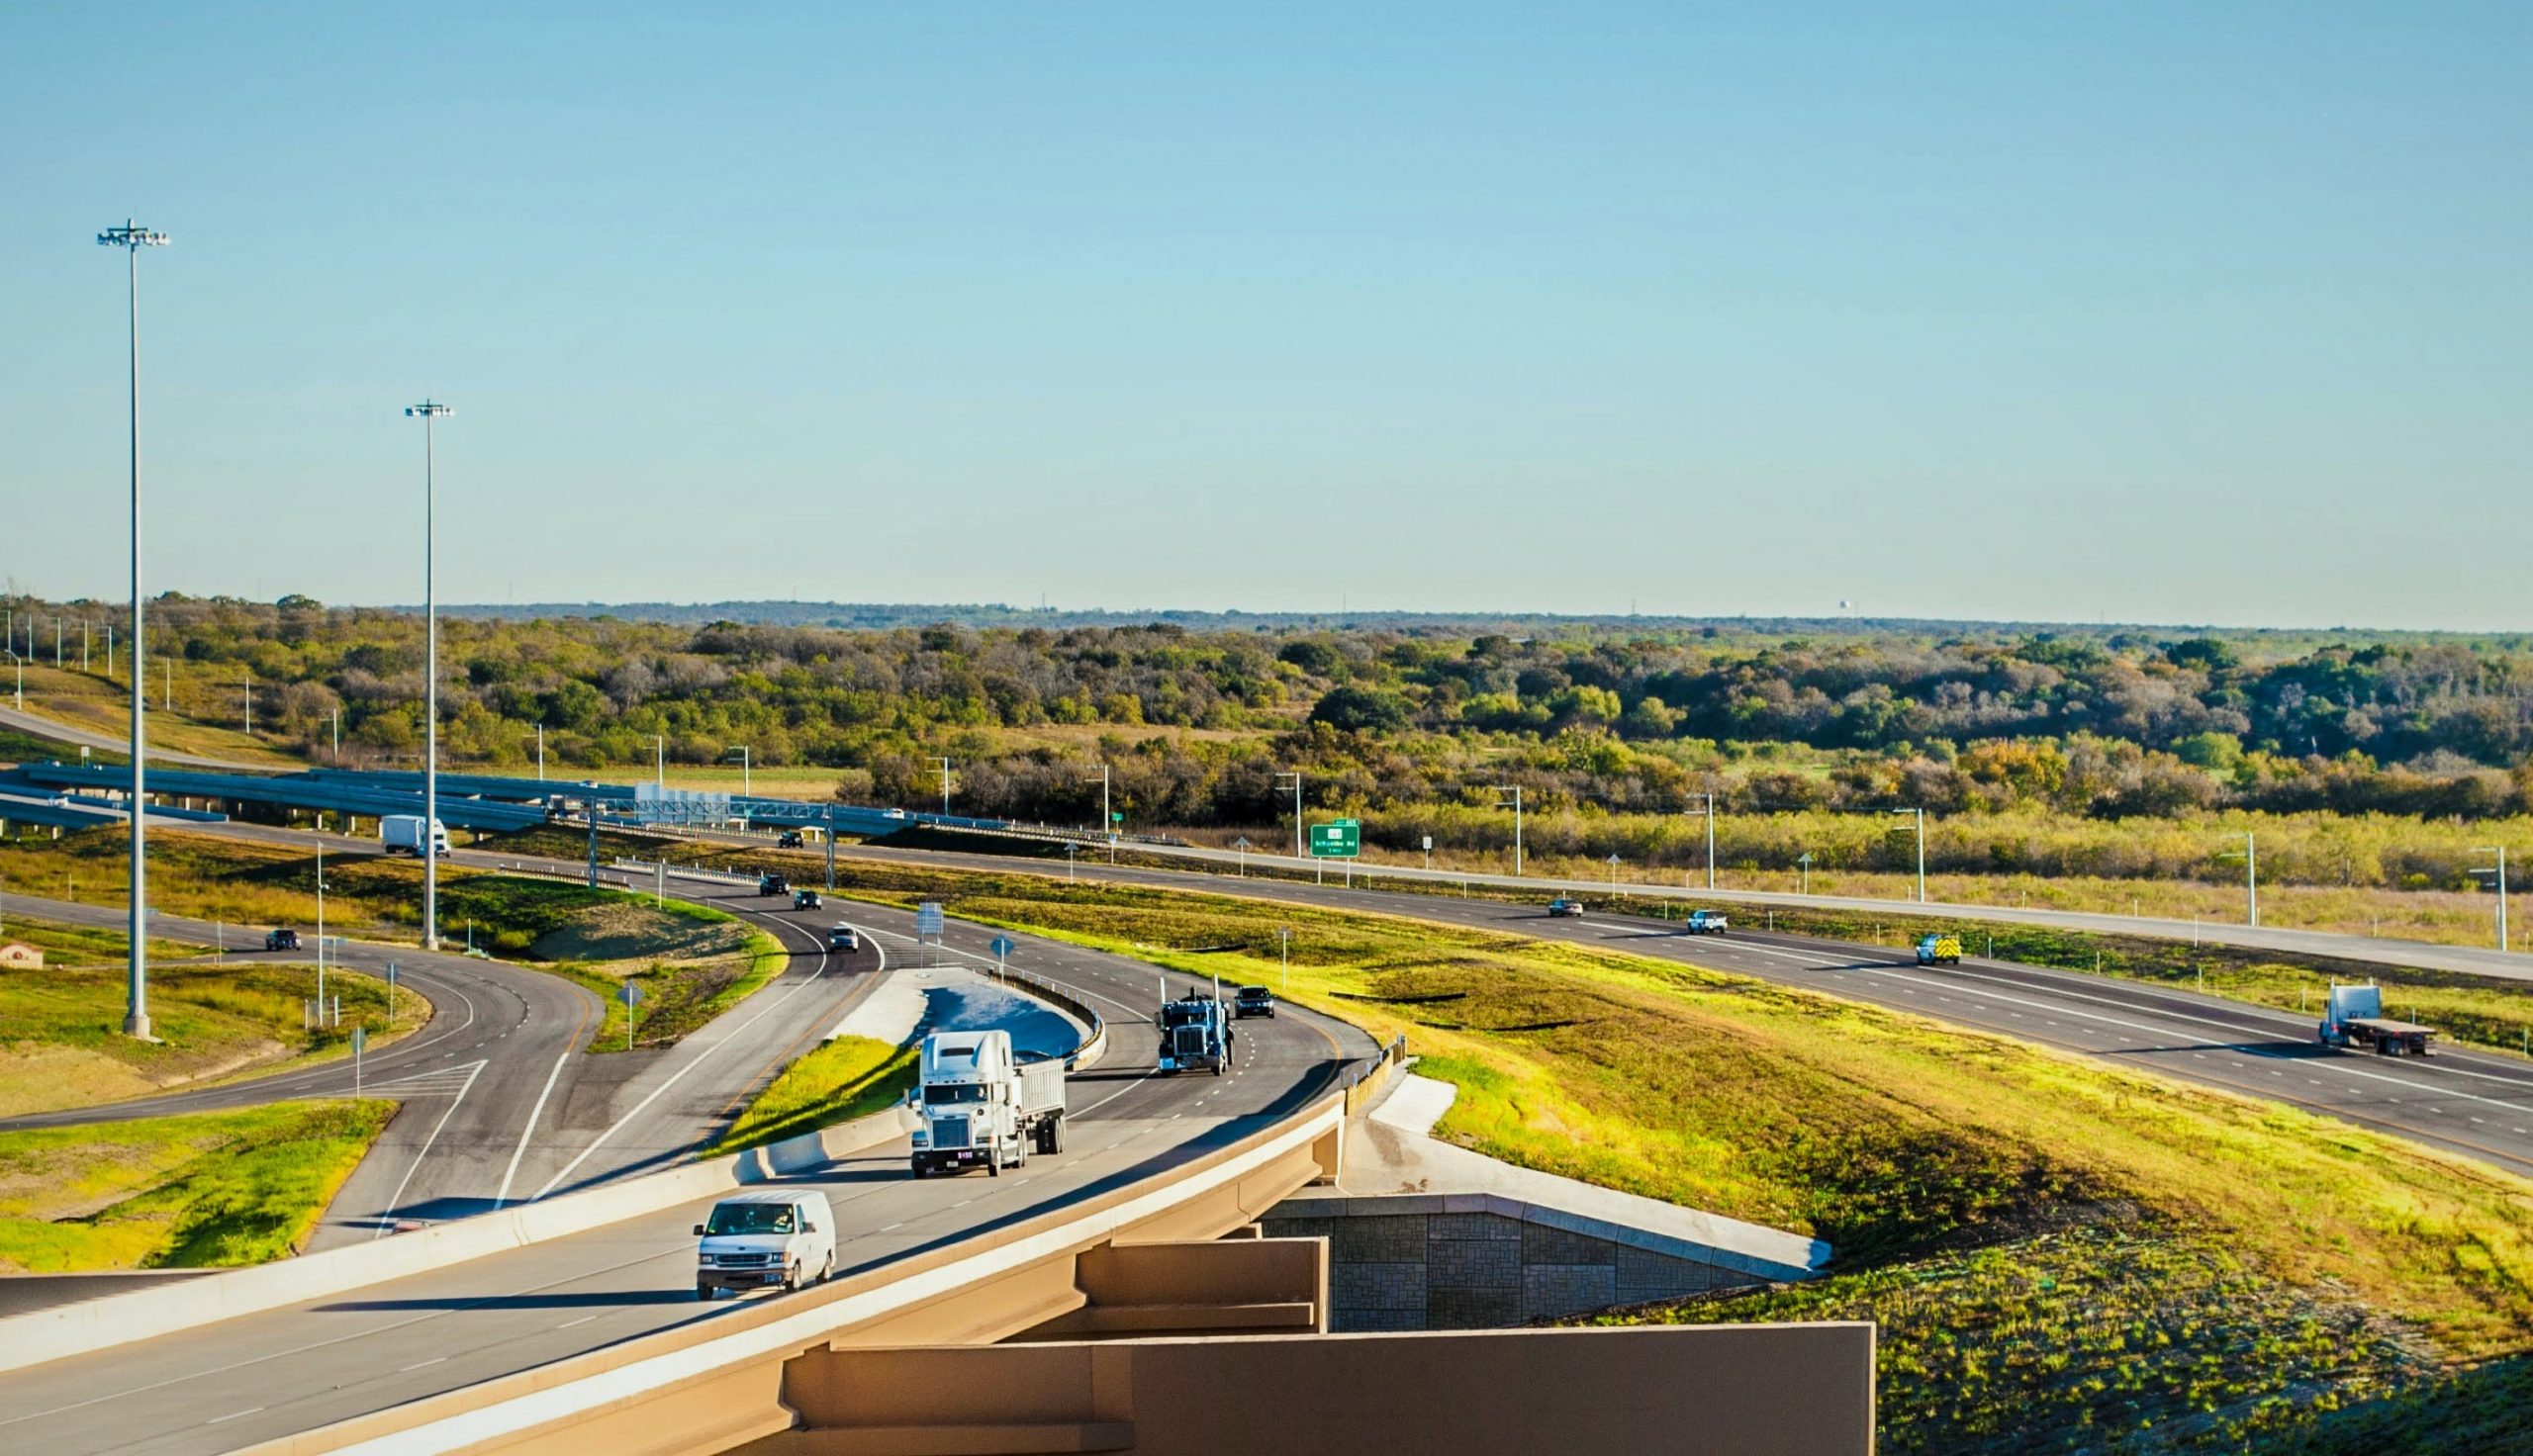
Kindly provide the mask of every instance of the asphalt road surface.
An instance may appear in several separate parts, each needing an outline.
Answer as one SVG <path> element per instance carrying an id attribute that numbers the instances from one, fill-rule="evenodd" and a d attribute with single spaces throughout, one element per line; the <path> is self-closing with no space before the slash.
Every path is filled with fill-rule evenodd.
<path id="1" fill-rule="evenodd" d="M 225 1451 L 504 1375 L 656 1330 L 716 1318 L 734 1305 L 694 1301 L 692 1226 L 704 1203 L 325 1300 L 0 1375 L 0 1451 L 175 1453 Z M 1062 945 L 1024 940 L 1011 964 L 1070 986 L 1111 1018 L 1111 1050 L 1099 1064 L 1071 1080 L 1069 1150 L 1003 1175 L 912 1179 L 902 1139 L 801 1181 L 827 1190 L 841 1222 L 840 1271 L 854 1272 L 1057 1208 L 1165 1169 L 1255 1132 L 1336 1086 L 1347 1065 L 1376 1050 L 1360 1032 L 1300 1012 L 1240 1024 L 1231 1075 L 1163 1078 L 1155 1074 L 1149 1023 L 1161 973 L 1151 966 Z M 953 926 L 953 943 L 988 933 Z"/>
<path id="2" fill-rule="evenodd" d="M 1085 861 L 1073 870 L 1082 879 L 1102 879 L 1413 917 L 1468 927 L 1590 945 L 1714 968 L 1917 1013 L 1956 1025 L 1999 1033 L 2189 1081 L 2287 1103 L 2479 1157 L 2518 1173 L 2533 1174 L 2533 1063 L 2496 1053 L 2443 1049 L 2424 1059 L 2329 1049 L 2313 1041 L 2317 1019 L 2177 989 L 1974 956 L 1953 967 L 1920 968 L 1911 951 L 1736 928 L 1725 937 L 1689 936 L 1680 922 L 1589 912 L 1581 919 L 1550 919 L 1544 895 L 1534 904 L 1091 864 Z M 1065 865 L 1004 857 L 861 849 L 852 857 L 1064 876 Z"/>

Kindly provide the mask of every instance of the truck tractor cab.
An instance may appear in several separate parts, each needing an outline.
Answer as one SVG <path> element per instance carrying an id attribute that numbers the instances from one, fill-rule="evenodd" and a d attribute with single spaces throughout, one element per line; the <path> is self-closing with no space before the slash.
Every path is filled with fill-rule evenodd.
<path id="1" fill-rule="evenodd" d="M 836 1249 L 835 1220 L 824 1193 L 802 1190 L 764 1190 L 734 1194 L 717 1202 L 704 1222 L 693 1227 L 698 1241 L 696 1291 L 698 1300 L 709 1300 L 716 1291 L 777 1288 L 789 1291 L 828 1279 L 834 1272 Z"/>
<path id="2" fill-rule="evenodd" d="M 1962 957 L 1962 949 L 1958 937 L 1942 935 L 1927 935 L 1918 942 L 1916 948 L 1916 960 L 1919 965 L 1958 964 Z"/>
<path id="3" fill-rule="evenodd" d="M 1066 1094 L 1063 1063 L 1057 1059 L 1018 1060 L 1007 1030 L 936 1032 L 926 1038 L 919 1052 L 919 1083 L 915 1105 L 920 1124 L 911 1137 L 911 1170 L 916 1177 L 981 1166 L 996 1177 L 1004 1167 L 1022 1167 L 1031 1152 L 1062 1152 Z"/>
<path id="4" fill-rule="evenodd" d="M 1160 1034 L 1159 1070 L 1170 1075 L 1185 1069 L 1204 1069 L 1221 1076 L 1228 1068 L 1229 1048 L 1235 1036 L 1224 1003 L 1211 996 L 1193 996 L 1163 1004 L 1156 1019 Z"/>
<path id="5" fill-rule="evenodd" d="M 264 939 L 264 948 L 267 952 L 296 951 L 301 950 L 301 938 L 295 929 L 280 928 L 268 931 Z"/>

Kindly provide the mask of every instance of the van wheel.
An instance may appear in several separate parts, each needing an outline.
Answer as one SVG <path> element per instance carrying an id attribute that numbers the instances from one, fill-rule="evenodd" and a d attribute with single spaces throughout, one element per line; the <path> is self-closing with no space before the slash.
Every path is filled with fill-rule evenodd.
<path id="1" fill-rule="evenodd" d="M 1065 1149 L 1065 1138 L 1064 1134 L 1065 1122 L 1063 1115 L 1059 1113 L 1050 1122 L 1048 1132 L 1048 1152 L 1061 1154 Z"/>
<path id="2" fill-rule="evenodd" d="M 797 1264 L 787 1264 L 785 1275 L 781 1288 L 786 1294 L 799 1290 L 801 1283 Z"/>
<path id="3" fill-rule="evenodd" d="M 835 1263 L 834 1255 L 831 1250 L 826 1257 L 816 1282 L 822 1285 L 830 1281 L 834 1274 Z"/>

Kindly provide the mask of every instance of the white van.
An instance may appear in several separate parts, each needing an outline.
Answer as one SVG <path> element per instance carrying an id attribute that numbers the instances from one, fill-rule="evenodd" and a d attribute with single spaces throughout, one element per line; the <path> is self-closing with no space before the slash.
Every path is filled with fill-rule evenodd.
<path id="1" fill-rule="evenodd" d="M 716 1203 L 705 1222 L 693 1227 L 699 1240 L 696 1286 L 698 1300 L 709 1300 L 716 1291 L 779 1287 L 788 1291 L 827 1279 L 834 1272 L 836 1245 L 835 1220 L 825 1194 L 810 1190 L 757 1190 L 733 1195 Z"/>

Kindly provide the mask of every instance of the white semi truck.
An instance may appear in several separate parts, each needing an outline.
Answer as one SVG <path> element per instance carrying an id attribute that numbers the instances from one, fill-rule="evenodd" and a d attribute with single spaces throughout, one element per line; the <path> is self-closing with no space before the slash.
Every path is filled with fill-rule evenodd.
<path id="1" fill-rule="evenodd" d="M 2325 1045 L 2340 1047 L 2367 1046 L 2384 1055 L 2427 1055 L 2436 1031 L 2428 1027 L 2386 1017 L 2380 987 L 2373 985 L 2344 985 L 2333 983 L 2328 990 L 2323 1018 L 2318 1029 L 2318 1040 Z"/>
<path id="2" fill-rule="evenodd" d="M 1056 1058 L 1023 1061 L 1016 1058 L 1008 1031 L 997 1030 L 937 1032 L 927 1036 L 920 1050 L 916 1111 L 921 1123 L 912 1136 L 911 1168 L 916 1177 L 983 1164 L 995 1177 L 1003 1168 L 1023 1166 L 1030 1152 L 1063 1152 L 1066 1092 L 1063 1061 Z"/>
<path id="3" fill-rule="evenodd" d="M 423 818 L 420 815 L 387 815 L 380 818 L 380 843 L 384 853 L 422 855 L 423 842 Z M 430 839 L 433 855 L 444 858 L 450 854 L 450 844 L 447 832 L 442 822 L 432 819 Z"/>

